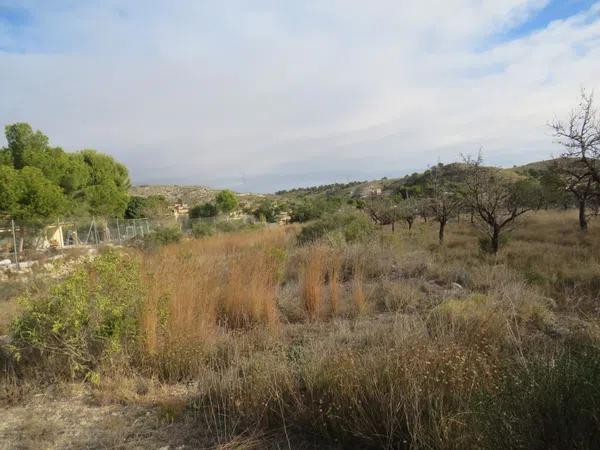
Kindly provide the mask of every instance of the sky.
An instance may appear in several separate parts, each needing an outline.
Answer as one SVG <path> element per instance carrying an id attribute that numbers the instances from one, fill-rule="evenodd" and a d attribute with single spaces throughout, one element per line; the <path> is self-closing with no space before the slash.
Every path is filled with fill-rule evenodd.
<path id="1" fill-rule="evenodd" d="M 547 125 L 554 117 L 566 116 L 577 102 L 580 89 L 600 89 L 600 0 L 285 0 L 126 0 L 0 0 L 0 125 L 24 121 L 48 135 L 52 144 L 72 151 L 90 147 L 110 154 L 127 165 L 134 183 L 197 184 L 240 191 L 267 192 L 298 186 L 402 176 L 440 162 L 453 162 L 482 148 L 486 163 L 507 166 L 545 159 L 560 152 Z"/>

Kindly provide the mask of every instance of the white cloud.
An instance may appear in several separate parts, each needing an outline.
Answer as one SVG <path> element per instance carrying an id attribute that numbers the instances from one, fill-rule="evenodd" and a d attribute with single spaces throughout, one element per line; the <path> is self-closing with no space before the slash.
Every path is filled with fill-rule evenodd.
<path id="1" fill-rule="evenodd" d="M 2 68 L 0 122 L 24 120 L 43 130 L 53 142 L 70 149 L 93 147 L 112 153 L 129 165 L 135 180 L 230 184 L 244 175 L 249 182 L 246 187 L 265 189 L 330 178 L 397 175 L 437 162 L 455 160 L 460 152 L 473 152 L 482 144 L 489 161 L 508 164 L 548 157 L 554 148 L 545 124 L 554 114 L 568 111 L 580 87 L 596 88 L 600 59 L 600 19 L 596 7 L 527 36 L 494 45 L 494 37 L 524 21 L 548 2 L 541 0 L 494 0 L 404 1 L 314 0 L 303 2 L 258 1 L 254 2 L 137 2 L 117 3 L 25 2 L 32 21 L 18 32 L 0 28 L 0 48 L 14 48 L 17 41 L 24 51 L 0 53 Z M 283 175 L 275 181 L 266 176 Z"/>

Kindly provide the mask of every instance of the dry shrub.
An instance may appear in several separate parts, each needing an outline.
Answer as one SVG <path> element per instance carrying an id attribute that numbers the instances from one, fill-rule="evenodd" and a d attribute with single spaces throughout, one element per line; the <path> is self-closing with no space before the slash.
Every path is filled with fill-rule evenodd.
<path id="1" fill-rule="evenodd" d="M 361 261 L 363 266 L 363 274 L 366 279 L 377 279 L 394 271 L 399 265 L 403 258 L 402 247 L 397 240 L 386 239 L 380 240 L 372 240 L 365 242 L 358 242 L 344 247 L 343 263 L 345 278 L 348 279 L 352 274 L 357 261 Z"/>
<path id="2" fill-rule="evenodd" d="M 330 310 L 331 315 L 334 316 L 338 313 L 340 302 L 341 291 L 342 287 L 340 283 L 342 268 L 342 260 L 341 255 L 337 252 L 332 252 L 330 257 L 328 270 Z"/>
<path id="3" fill-rule="evenodd" d="M 429 304 L 425 295 L 418 282 L 411 280 L 391 280 L 388 278 L 381 278 L 377 284 L 374 291 L 373 296 L 376 308 L 381 312 L 391 312 L 414 313 L 422 309 Z"/>
<path id="4" fill-rule="evenodd" d="M 457 300 L 447 300 L 434 309 L 430 321 L 430 327 L 434 333 L 452 336 L 452 340 L 459 340 L 463 342 L 480 342 L 487 340 L 496 343 L 506 343 L 506 339 L 509 335 L 508 331 L 511 324 L 505 310 L 496 302 L 488 296 L 481 294 L 475 294 L 465 299 Z"/>
<path id="5" fill-rule="evenodd" d="M 307 247 L 304 260 L 302 264 L 300 285 L 301 297 L 305 310 L 309 320 L 315 320 L 323 310 L 323 288 L 327 257 L 327 249 L 325 245 L 321 243 L 312 244 Z"/>
<path id="6" fill-rule="evenodd" d="M 354 309 L 356 314 L 361 315 L 365 313 L 367 309 L 366 298 L 364 287 L 364 263 L 358 261 L 355 266 L 353 271 L 352 288 L 352 298 Z"/>
<path id="7" fill-rule="evenodd" d="M 417 319 L 399 318 L 391 322 L 371 323 L 335 322 L 330 332 L 300 346 L 291 346 L 284 352 L 277 350 L 238 360 L 234 366 L 222 371 L 208 373 L 204 376 L 196 404 L 198 416 L 210 433 L 238 433 L 242 430 L 279 430 L 286 427 L 301 436 L 313 435 L 337 442 L 344 447 L 373 447 L 400 448 L 411 445 L 432 448 L 460 447 L 469 435 L 460 416 L 467 410 L 475 391 L 493 384 L 491 380 L 496 376 L 495 367 L 484 351 L 431 338 L 424 324 Z M 325 324 L 319 324 L 320 329 L 326 331 Z"/>

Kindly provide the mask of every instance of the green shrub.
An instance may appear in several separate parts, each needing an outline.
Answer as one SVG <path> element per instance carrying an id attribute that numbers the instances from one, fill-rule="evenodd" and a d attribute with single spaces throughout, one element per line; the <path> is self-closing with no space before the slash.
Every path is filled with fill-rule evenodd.
<path id="1" fill-rule="evenodd" d="M 259 229 L 262 225 L 249 223 L 239 220 L 234 221 L 229 221 L 217 222 L 216 227 L 217 231 L 222 232 L 235 232 L 245 230 Z"/>
<path id="2" fill-rule="evenodd" d="M 154 231 L 143 238 L 143 247 L 147 249 L 155 249 L 163 245 L 165 245 L 178 242 L 182 239 L 183 235 L 179 228 L 173 227 L 158 227 Z"/>
<path id="3" fill-rule="evenodd" d="M 74 377 L 91 377 L 99 364 L 124 351 L 126 346 L 135 344 L 138 334 L 138 319 L 142 296 L 137 262 L 112 251 L 100 255 L 95 259 L 84 264 L 40 298 L 28 296 L 21 299 L 24 309 L 23 314 L 11 324 L 11 334 L 14 340 L 13 353 L 18 363 L 35 362 L 37 366 L 44 368 L 48 374 L 67 375 Z"/>
<path id="4" fill-rule="evenodd" d="M 493 248 L 491 238 L 487 236 L 481 236 L 478 241 L 479 245 L 479 249 L 484 253 L 493 253 Z M 499 237 L 499 241 L 500 247 L 504 247 L 504 245 L 508 243 L 510 239 L 507 234 L 501 234 Z"/>
<path id="5" fill-rule="evenodd" d="M 218 212 L 217 206 L 213 203 L 208 202 L 203 204 L 196 206 L 190 209 L 189 214 L 190 219 L 198 218 L 202 218 L 213 217 L 217 216 Z"/>
<path id="6" fill-rule="evenodd" d="M 191 233 L 194 238 L 200 238 L 209 237 L 215 234 L 215 226 L 211 224 L 207 223 L 200 222 L 198 223 L 193 223 Z"/>
<path id="7" fill-rule="evenodd" d="M 372 234 L 375 228 L 370 219 L 363 213 L 359 211 L 349 209 L 326 215 L 322 218 L 304 227 L 298 237 L 298 242 L 302 244 L 315 241 L 331 234 L 335 242 L 341 237 L 347 242 L 354 242 L 366 239 Z"/>
<path id="8" fill-rule="evenodd" d="M 478 396 L 474 415 L 475 427 L 482 432 L 484 448 L 529 448 L 534 449 L 595 448 L 600 440 L 600 350 L 596 345 L 584 344 L 575 344 L 561 350 L 551 357 L 537 356 L 529 360 L 527 364 L 514 370 L 506 370 L 507 375 L 501 378 L 497 392 L 491 393 L 487 392 Z"/>

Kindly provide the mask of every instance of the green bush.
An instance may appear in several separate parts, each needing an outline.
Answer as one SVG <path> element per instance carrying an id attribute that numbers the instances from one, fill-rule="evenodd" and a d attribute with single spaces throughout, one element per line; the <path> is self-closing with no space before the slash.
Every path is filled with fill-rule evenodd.
<path id="1" fill-rule="evenodd" d="M 215 226 L 208 223 L 200 222 L 198 223 L 193 223 L 191 233 L 194 238 L 200 238 L 209 237 L 215 234 Z"/>
<path id="2" fill-rule="evenodd" d="M 155 249 L 161 246 L 173 243 L 177 243 L 182 239 L 183 235 L 179 228 L 173 227 L 158 227 L 154 231 L 143 238 L 143 247 L 147 249 Z"/>
<path id="3" fill-rule="evenodd" d="M 490 254 L 493 253 L 493 249 L 492 242 L 491 238 L 487 236 L 483 236 L 478 239 L 479 248 L 482 253 L 486 253 Z M 501 248 L 508 243 L 510 239 L 509 235 L 505 234 L 501 234 L 499 237 L 499 243 Z"/>
<path id="4" fill-rule="evenodd" d="M 298 242 L 301 244 L 312 242 L 330 235 L 337 239 L 340 235 L 347 242 L 354 242 L 366 239 L 372 234 L 375 228 L 371 220 L 362 212 L 355 210 L 349 209 L 326 215 L 322 218 L 304 227 L 298 237 Z"/>
<path id="5" fill-rule="evenodd" d="M 193 219 L 198 218 L 214 217 L 218 215 L 218 210 L 217 206 L 213 203 L 208 202 L 203 204 L 196 206 L 190 209 L 189 213 L 189 217 Z"/>
<path id="6" fill-rule="evenodd" d="M 135 345 L 137 339 L 139 310 L 143 298 L 137 262 L 113 251 L 100 255 L 92 261 L 87 262 L 40 298 L 28 296 L 21 299 L 24 309 L 24 313 L 11 324 L 11 333 L 13 340 L 13 354 L 17 362 L 25 364 L 32 362 L 45 370 L 45 375 L 67 375 L 73 377 L 93 377 L 99 364 L 125 351 L 127 346 Z"/>
<path id="7" fill-rule="evenodd" d="M 261 225 L 257 224 L 248 223 L 243 221 L 225 221 L 221 222 L 217 222 L 216 227 L 217 231 L 222 232 L 234 232 L 238 231 L 247 230 L 257 229 L 261 227 Z"/>
<path id="8" fill-rule="evenodd" d="M 484 448 L 529 448 L 534 449 L 595 448 L 600 440 L 600 349 L 595 345 L 578 343 L 574 345 L 569 345 L 551 357 L 536 356 L 525 365 L 515 370 L 506 370 L 497 392 L 483 394 L 478 396 L 473 417 L 475 428 L 482 432 Z"/>

